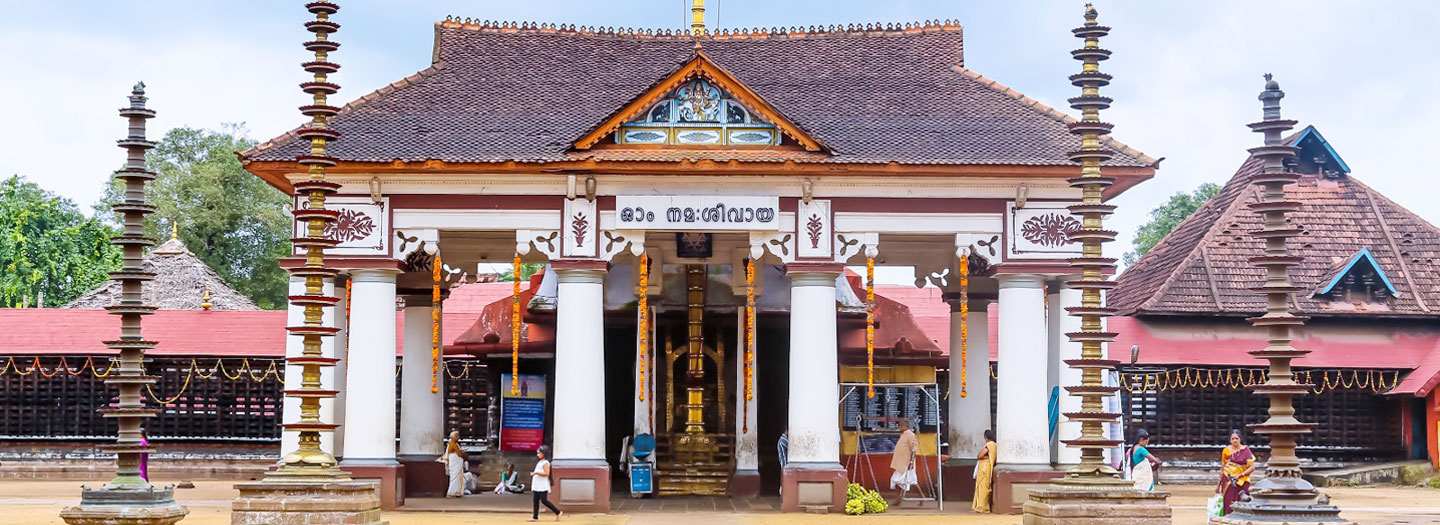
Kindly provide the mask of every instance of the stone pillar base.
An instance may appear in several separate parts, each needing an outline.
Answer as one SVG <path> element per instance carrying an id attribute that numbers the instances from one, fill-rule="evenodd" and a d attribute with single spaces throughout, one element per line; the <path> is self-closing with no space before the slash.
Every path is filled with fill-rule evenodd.
<path id="1" fill-rule="evenodd" d="M 1062 477 L 1064 473 L 1047 465 L 1008 465 L 1000 464 L 994 469 L 992 513 L 1001 514 L 1020 514 L 1024 505 L 1029 499 L 1028 492 L 1032 490 L 1050 488 L 1050 480 Z"/>
<path id="2" fill-rule="evenodd" d="M 804 464 L 791 463 L 782 470 L 781 512 L 800 512 L 812 507 L 824 507 L 834 513 L 843 513 L 846 500 L 846 488 L 848 481 L 844 467 L 838 463 Z"/>
<path id="3" fill-rule="evenodd" d="M 1253 501 L 1247 502 L 1236 502 L 1232 507 L 1232 513 L 1223 517 L 1211 518 L 1213 524 L 1226 525 L 1272 525 L 1276 524 L 1295 525 L 1335 525 L 1351 523 L 1339 516 L 1340 508 L 1326 504 L 1292 505 L 1260 505 Z"/>
<path id="4" fill-rule="evenodd" d="M 276 482 L 259 481 L 235 484 L 240 496 L 232 502 L 231 525 L 328 525 L 332 524 L 389 525 L 382 521 L 378 485 L 375 481 L 290 481 Z"/>
<path id="5" fill-rule="evenodd" d="M 115 488 L 88 489 L 82 487 L 81 505 L 64 508 L 59 516 L 69 525 L 169 525 L 177 523 L 187 515 L 189 511 L 174 501 L 172 487 L 159 488 L 151 486 L 143 489 Z"/>
<path id="6" fill-rule="evenodd" d="M 1122 486 L 1114 489 L 1077 487 L 1073 488 L 1062 488 L 1052 485 L 1048 487 L 1029 490 L 1029 499 L 1024 505 L 1023 525 L 1167 525 L 1172 523 L 1171 510 L 1166 501 L 1169 495 L 1165 492 L 1139 491 Z"/>
<path id="7" fill-rule="evenodd" d="M 972 501 L 974 496 L 975 482 L 974 477 L 975 459 L 953 459 L 942 465 L 941 469 L 944 486 L 943 501 Z"/>
<path id="8" fill-rule="evenodd" d="M 554 460 L 551 465 L 552 486 L 549 499 L 565 512 L 581 512 L 606 513 L 610 512 L 611 468 L 606 460 Z"/>
<path id="9" fill-rule="evenodd" d="M 729 487 L 730 496 L 733 498 L 753 498 L 758 497 L 760 490 L 761 482 L 761 478 L 758 470 L 738 470 L 731 476 Z"/>
<path id="10" fill-rule="evenodd" d="M 406 473 L 404 465 L 398 463 L 369 465 L 361 463 L 354 463 L 348 464 L 342 461 L 338 468 L 349 473 L 353 480 L 378 481 L 378 496 L 383 510 L 395 510 L 404 505 L 405 501 L 405 481 Z"/>
<path id="11" fill-rule="evenodd" d="M 446 465 L 433 459 L 426 460 L 401 460 L 401 464 L 404 468 L 404 497 L 444 497 L 448 490 L 448 475 L 446 471 Z"/>

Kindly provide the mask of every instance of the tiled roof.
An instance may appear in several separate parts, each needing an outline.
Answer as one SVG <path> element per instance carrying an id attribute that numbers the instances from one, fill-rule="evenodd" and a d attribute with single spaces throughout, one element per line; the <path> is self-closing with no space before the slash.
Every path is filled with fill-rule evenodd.
<path id="1" fill-rule="evenodd" d="M 1289 221 L 1303 232 L 1289 242 L 1290 254 L 1305 258 L 1302 264 L 1291 269 L 1291 282 L 1305 291 L 1292 297 L 1301 312 L 1310 315 L 1379 316 L 1440 316 L 1440 230 L 1352 177 L 1308 174 L 1286 188 L 1286 199 L 1301 203 L 1299 211 L 1289 214 Z M 1117 288 L 1109 294 L 1110 305 L 1125 315 L 1166 314 L 1210 314 L 1251 315 L 1263 312 L 1263 297 L 1248 290 L 1261 283 L 1265 272 L 1248 261 L 1261 253 L 1262 245 L 1248 233 L 1260 229 L 1260 217 L 1247 206 L 1258 200 L 1259 194 L 1249 181 L 1261 169 L 1257 159 L 1247 160 L 1217 196 L 1208 201 L 1118 278 Z M 1334 276 L 1333 272 L 1361 250 L 1367 248 L 1400 293 L 1383 305 L 1358 305 L 1313 298 L 1312 293 Z"/>
<path id="2" fill-rule="evenodd" d="M 938 164 L 1072 165 L 1065 153 L 1078 148 L 1078 138 L 1067 132 L 1065 115 L 963 68 L 961 30 L 955 24 L 916 25 L 903 28 L 728 34 L 700 38 L 705 54 L 810 134 L 834 150 L 835 155 L 781 156 L 698 150 L 688 157 L 765 161 Z M 331 124 L 344 134 L 328 151 L 344 161 L 547 162 L 597 158 L 649 160 L 653 152 L 572 151 L 571 143 L 694 55 L 695 40 L 665 35 L 589 31 L 550 27 L 501 27 L 445 21 L 437 23 L 433 66 L 348 104 Z M 308 148 L 291 133 L 263 143 L 241 155 L 246 161 L 291 161 Z M 1155 160 L 1112 140 L 1109 145 L 1118 152 L 1111 165 L 1150 166 Z"/>

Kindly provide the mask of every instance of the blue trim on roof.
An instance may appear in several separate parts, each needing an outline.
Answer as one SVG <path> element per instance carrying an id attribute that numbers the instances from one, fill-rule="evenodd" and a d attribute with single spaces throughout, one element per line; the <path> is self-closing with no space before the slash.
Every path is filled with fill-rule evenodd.
<path id="1" fill-rule="evenodd" d="M 1400 294 L 1371 253 L 1367 248 L 1363 248 L 1353 256 L 1347 265 L 1338 272 L 1322 290 L 1318 291 L 1315 295 L 1321 295 L 1330 293 L 1344 275 L 1350 272 L 1353 267 L 1361 260 L 1367 260 L 1375 270 L 1386 287 L 1392 295 L 1398 296 Z"/>
<path id="2" fill-rule="evenodd" d="M 1334 159 L 1340 169 L 1344 173 L 1348 174 L 1352 171 L 1335 150 L 1313 125 L 1309 125 L 1301 133 L 1290 145 L 1297 146 L 1307 137 L 1313 135 L 1323 147 L 1330 157 Z"/>

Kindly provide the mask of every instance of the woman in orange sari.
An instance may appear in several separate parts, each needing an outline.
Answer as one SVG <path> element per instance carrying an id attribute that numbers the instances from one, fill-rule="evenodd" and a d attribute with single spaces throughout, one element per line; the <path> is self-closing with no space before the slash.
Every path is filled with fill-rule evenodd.
<path id="1" fill-rule="evenodd" d="M 978 454 L 975 469 L 975 487 L 972 505 L 972 510 L 981 513 L 991 513 L 992 478 L 993 470 L 996 460 L 996 450 L 995 435 L 993 430 L 988 429 L 983 433 L 986 443 L 983 449 Z"/>
<path id="2" fill-rule="evenodd" d="M 1256 458 L 1249 448 L 1243 444 L 1239 430 L 1232 430 L 1229 439 L 1230 443 L 1222 452 L 1222 470 L 1216 493 L 1222 495 L 1223 501 L 1223 514 L 1230 514 L 1233 504 L 1240 500 L 1242 494 L 1248 494 L 1250 487 L 1250 477 L 1255 469 Z"/>

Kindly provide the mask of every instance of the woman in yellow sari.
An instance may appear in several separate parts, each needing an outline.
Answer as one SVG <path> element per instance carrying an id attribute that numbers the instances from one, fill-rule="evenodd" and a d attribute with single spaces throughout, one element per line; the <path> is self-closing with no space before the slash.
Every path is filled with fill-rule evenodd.
<path id="1" fill-rule="evenodd" d="M 988 429 L 983 433 L 986 443 L 983 449 L 978 454 L 975 469 L 975 487 L 972 506 L 972 510 L 981 513 L 991 513 L 992 480 L 994 467 L 996 460 L 996 447 L 994 431 Z"/>
<path id="2" fill-rule="evenodd" d="M 1256 458 L 1249 448 L 1244 445 L 1239 430 L 1232 430 L 1229 439 L 1230 443 L 1222 452 L 1222 471 L 1216 493 L 1222 495 L 1223 501 L 1223 514 L 1230 514 L 1233 504 L 1240 500 L 1242 494 L 1247 494 L 1250 487 L 1250 477 L 1255 469 Z"/>

